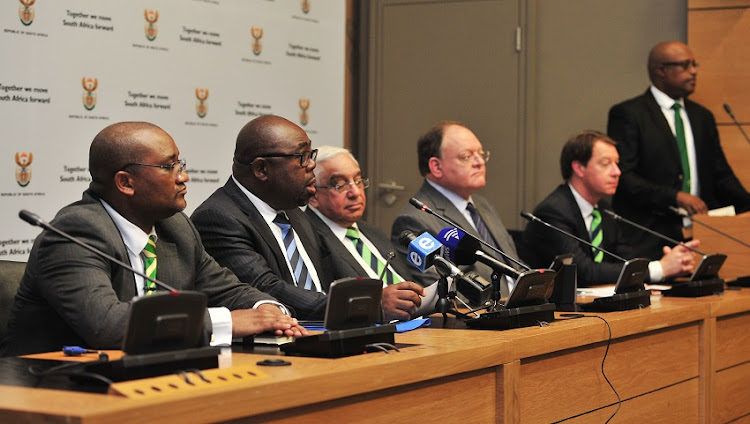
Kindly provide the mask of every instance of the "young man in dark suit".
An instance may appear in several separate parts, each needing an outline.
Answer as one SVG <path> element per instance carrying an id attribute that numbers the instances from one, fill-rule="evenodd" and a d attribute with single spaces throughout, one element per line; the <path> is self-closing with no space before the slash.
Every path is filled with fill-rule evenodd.
<path id="1" fill-rule="evenodd" d="M 189 177 L 184 171 L 185 165 L 171 136 L 155 125 L 143 122 L 124 122 L 108 126 L 96 136 L 90 147 L 89 166 L 92 182 L 81 200 L 63 208 L 51 223 L 60 229 L 180 290 L 198 290 L 208 295 L 207 330 L 212 330 L 213 343 L 222 344 L 231 342 L 231 338 L 268 331 L 294 336 L 306 334 L 293 318 L 282 314 L 282 306 L 270 296 L 242 283 L 230 272 L 218 265 L 204 250 L 197 232 L 188 218 L 181 212 L 186 206 L 185 196 Z M 118 265 L 48 230 L 44 230 L 36 239 L 11 311 L 7 336 L 2 345 L 4 356 L 59 350 L 65 345 L 79 345 L 94 349 L 116 349 L 121 347 L 129 304 L 134 297 L 159 289 Z"/>
<path id="2" fill-rule="evenodd" d="M 369 181 L 362 177 L 358 163 L 347 149 L 329 146 L 319 148 L 317 164 L 314 171 L 316 178 L 316 194 L 311 198 L 306 213 L 314 225 L 325 247 L 331 253 L 333 273 L 339 278 L 346 277 L 367 277 L 379 279 L 382 274 L 384 289 L 383 304 L 387 319 L 409 320 L 421 304 L 420 295 L 424 294 L 423 288 L 412 281 L 411 271 L 403 256 L 396 255 L 395 250 L 388 238 L 374 226 L 361 220 L 366 207 L 365 189 L 369 186 Z M 389 253 L 393 257 L 388 260 Z"/>
<path id="3" fill-rule="evenodd" d="M 618 166 L 619 156 L 613 140 L 601 133 L 593 131 L 584 131 L 570 138 L 563 147 L 560 159 L 562 176 L 566 183 L 560 185 L 535 208 L 533 214 L 544 221 L 627 259 L 637 256 L 624 238 L 624 229 L 609 215 L 603 211 L 611 208 L 606 198 L 615 193 L 621 172 Z M 564 235 L 537 222 L 530 222 L 524 232 L 524 244 L 533 247 L 534 258 L 529 258 L 532 266 L 543 268 L 548 266 L 557 254 L 573 253 L 578 275 L 578 286 L 584 286 L 615 283 L 623 266 L 621 261 Z M 692 252 L 680 244 L 672 248 L 663 245 L 661 260 L 651 262 L 649 266 L 649 281 L 654 282 L 691 271 L 694 264 Z M 689 246 L 698 247 L 697 241 L 690 241 Z"/>

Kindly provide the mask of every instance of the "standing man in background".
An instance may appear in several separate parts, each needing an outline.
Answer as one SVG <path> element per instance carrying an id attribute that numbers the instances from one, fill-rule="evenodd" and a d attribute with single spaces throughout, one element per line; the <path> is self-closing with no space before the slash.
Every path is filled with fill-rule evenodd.
<path id="1" fill-rule="evenodd" d="M 738 212 L 750 209 L 750 195 L 740 183 L 727 162 L 720 143 L 714 116 L 708 109 L 686 98 L 695 91 L 698 65 L 689 47 L 681 42 L 670 41 L 660 43 L 653 47 L 648 57 L 648 73 L 652 84 L 644 94 L 616 105 L 610 109 L 607 132 L 618 144 L 622 177 L 613 201 L 614 209 L 625 217 L 677 240 L 683 240 L 682 227 L 690 222 L 670 211 L 670 207 L 680 207 L 690 214 L 700 214 L 721 206 L 734 205 Z M 637 255 L 654 259 L 661 256 L 662 240 L 645 232 L 633 231 L 627 236 Z"/>

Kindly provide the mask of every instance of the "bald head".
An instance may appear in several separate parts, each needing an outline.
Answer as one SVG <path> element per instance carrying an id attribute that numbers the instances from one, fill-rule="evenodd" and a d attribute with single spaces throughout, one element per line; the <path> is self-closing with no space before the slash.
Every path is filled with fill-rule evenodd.
<path id="1" fill-rule="evenodd" d="M 690 48 L 684 43 L 677 41 L 665 41 L 654 46 L 651 50 L 648 57 L 648 69 L 649 77 L 654 86 L 674 99 L 678 99 L 690 95 L 695 89 L 697 73 L 697 64 Z"/>
<path id="2" fill-rule="evenodd" d="M 96 187 L 103 188 L 109 188 L 113 185 L 112 177 L 129 163 L 139 162 L 147 151 L 147 147 L 144 143 L 142 135 L 148 131 L 166 133 L 159 127 L 153 124 L 145 122 L 121 122 L 106 127 L 96 135 L 90 147 L 89 158 L 89 170 L 92 177 L 92 189 Z"/>
<path id="3" fill-rule="evenodd" d="M 237 137 L 234 157 L 236 161 L 247 164 L 260 155 L 266 154 L 277 151 L 282 145 L 286 136 L 290 131 L 294 132 L 303 131 L 299 126 L 284 118 L 273 115 L 265 115 L 254 119 L 246 124 L 240 131 Z"/>
<path id="4" fill-rule="evenodd" d="M 265 115 L 248 122 L 238 133 L 234 155 L 233 176 L 247 189 L 269 205 L 278 210 L 284 210 L 304 205 L 315 191 L 314 184 L 315 180 L 313 172 L 316 162 L 311 159 L 311 141 L 303 129 L 287 119 L 272 115 Z"/>

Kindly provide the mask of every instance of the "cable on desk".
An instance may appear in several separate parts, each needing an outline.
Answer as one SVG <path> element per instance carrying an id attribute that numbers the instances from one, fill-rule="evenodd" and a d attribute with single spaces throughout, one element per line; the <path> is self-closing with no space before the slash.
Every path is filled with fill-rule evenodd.
<path id="1" fill-rule="evenodd" d="M 614 393 L 617 398 L 617 407 L 613 414 L 609 417 L 605 423 L 609 423 L 614 416 L 618 413 L 621 407 L 622 401 L 618 393 L 613 385 L 605 373 L 604 366 L 612 340 L 612 332 L 611 327 L 607 320 L 597 315 L 583 315 L 582 318 L 588 317 L 593 318 L 597 318 L 601 320 L 606 324 L 608 331 L 608 337 L 604 356 L 601 363 L 601 371 L 604 378 Z"/>
<path id="2" fill-rule="evenodd" d="M 84 362 L 69 362 L 49 368 L 43 371 L 33 366 L 28 366 L 28 372 L 32 375 L 39 378 L 37 384 L 42 381 L 43 378 L 50 376 L 63 376 L 83 378 L 87 378 L 100 381 L 108 385 L 113 384 L 113 381 L 99 374 L 83 371 L 84 367 L 92 364 L 108 362 L 109 358 L 106 353 L 100 352 L 99 356 L 96 360 Z"/>

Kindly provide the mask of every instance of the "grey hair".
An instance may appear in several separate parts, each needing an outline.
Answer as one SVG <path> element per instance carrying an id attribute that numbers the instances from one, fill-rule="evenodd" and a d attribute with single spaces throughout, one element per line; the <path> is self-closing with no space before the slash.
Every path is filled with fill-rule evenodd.
<path id="1" fill-rule="evenodd" d="M 351 159 L 359 166 L 359 164 L 357 160 L 352 154 L 349 150 L 341 147 L 331 146 L 329 145 L 325 145 L 318 148 L 318 152 L 316 160 L 316 163 L 322 163 L 340 154 L 345 154 Z"/>

